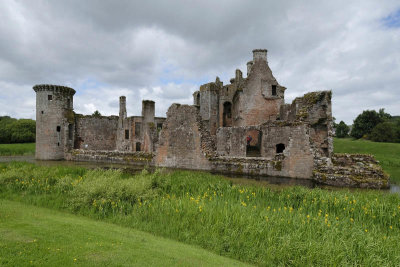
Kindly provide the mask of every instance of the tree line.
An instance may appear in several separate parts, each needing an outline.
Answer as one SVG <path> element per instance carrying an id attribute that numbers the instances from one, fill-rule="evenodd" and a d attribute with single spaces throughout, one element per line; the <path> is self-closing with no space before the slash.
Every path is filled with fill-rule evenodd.
<path id="1" fill-rule="evenodd" d="M 334 123 L 334 127 L 336 128 L 336 136 L 339 138 L 352 137 L 356 139 L 362 138 L 371 140 L 377 142 L 400 142 L 400 116 L 393 116 L 385 112 L 384 109 L 380 109 L 378 112 L 374 110 L 366 110 L 359 114 L 355 120 L 354 120 L 352 128 L 351 128 L 342 121 L 338 124 Z"/>
<path id="2" fill-rule="evenodd" d="M 8 116 L 0 116 L 0 143 L 22 143 L 35 142 L 36 124 L 34 120 L 28 119 L 18 119 L 12 118 Z"/>

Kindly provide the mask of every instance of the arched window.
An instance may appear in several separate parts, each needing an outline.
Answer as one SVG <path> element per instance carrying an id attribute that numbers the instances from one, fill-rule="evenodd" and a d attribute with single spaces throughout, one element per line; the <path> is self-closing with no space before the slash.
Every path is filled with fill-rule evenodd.
<path id="1" fill-rule="evenodd" d="M 276 153 L 283 153 L 283 152 L 285 149 L 285 145 L 281 143 L 279 144 L 277 144 L 276 147 Z"/>

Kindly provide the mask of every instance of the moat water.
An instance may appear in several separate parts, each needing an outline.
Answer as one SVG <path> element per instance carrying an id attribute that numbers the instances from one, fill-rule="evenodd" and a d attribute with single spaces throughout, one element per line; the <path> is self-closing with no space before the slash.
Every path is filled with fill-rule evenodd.
<path id="1" fill-rule="evenodd" d="M 232 174 L 230 175 L 212 172 L 213 174 L 220 175 L 235 183 L 242 184 L 247 184 L 277 188 L 281 188 L 291 186 L 302 186 L 310 188 L 317 188 L 336 189 L 338 188 L 320 185 L 311 180 L 303 179 L 298 179 L 281 177 L 263 176 L 236 175 Z M 34 156 L 0 156 L 0 163 L 16 161 L 20 161 L 34 163 L 41 166 L 45 166 L 49 167 L 54 166 L 71 166 L 92 169 L 98 168 L 107 169 L 120 169 L 127 173 L 134 174 L 141 172 L 144 168 L 144 166 L 138 165 L 139 166 L 122 164 L 104 163 L 86 162 L 64 161 L 65 160 L 57 161 L 49 161 L 35 160 Z M 384 190 L 384 192 L 400 194 L 400 185 L 395 184 L 391 184 L 390 189 Z M 150 171 L 155 170 L 154 166 L 146 169 Z M 370 189 L 353 189 L 356 190 L 372 190 Z M 172 171 L 173 169 L 167 169 Z"/>

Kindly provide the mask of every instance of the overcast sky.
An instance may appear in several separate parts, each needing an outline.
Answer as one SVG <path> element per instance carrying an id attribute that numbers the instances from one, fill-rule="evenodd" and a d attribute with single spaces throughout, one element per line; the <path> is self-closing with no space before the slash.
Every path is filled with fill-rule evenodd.
<path id="1" fill-rule="evenodd" d="M 400 115 L 400 1 L 350 1 L 346 0 L 324 1 L 210 1 L 171 1 L 91 1 L 87 0 L 57 1 L 28 0 L 24 1 L 2 0 L 0 6 L 0 114 L 21 118 L 35 118 L 35 94 L 31 86 L 42 83 L 65 85 L 75 89 L 74 108 L 76 113 L 91 114 L 97 109 L 104 115 L 118 114 L 118 99 L 121 94 L 127 97 L 128 116 L 140 115 L 142 99 L 156 100 L 156 115 L 163 116 L 172 102 L 192 104 L 192 94 L 201 84 L 212 81 L 219 76 L 225 85 L 234 75 L 235 68 L 239 68 L 246 74 L 246 62 L 252 59 L 252 49 L 257 48 L 268 48 L 268 60 L 274 75 L 280 84 L 286 87 L 286 102 L 290 103 L 294 98 L 307 92 L 332 89 L 333 93 L 333 116 L 350 124 L 362 110 L 383 108 L 393 115 Z"/>

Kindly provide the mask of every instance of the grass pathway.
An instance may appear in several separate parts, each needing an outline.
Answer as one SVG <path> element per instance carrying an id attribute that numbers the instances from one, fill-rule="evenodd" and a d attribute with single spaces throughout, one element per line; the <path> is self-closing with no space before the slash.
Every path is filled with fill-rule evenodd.
<path id="1" fill-rule="evenodd" d="M 202 249 L 132 229 L 126 228 L 73 215 L 6 200 L 0 200 L 0 265 L 15 266 L 130 266 L 245 266 L 245 264 L 212 253 Z"/>

